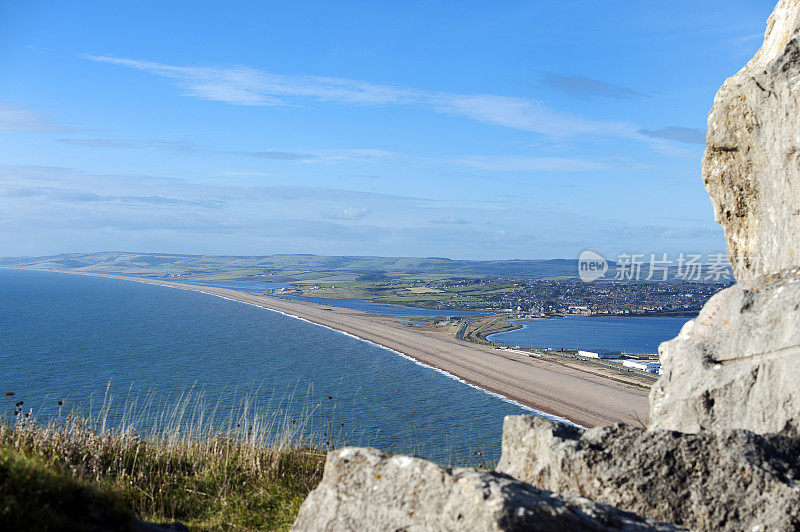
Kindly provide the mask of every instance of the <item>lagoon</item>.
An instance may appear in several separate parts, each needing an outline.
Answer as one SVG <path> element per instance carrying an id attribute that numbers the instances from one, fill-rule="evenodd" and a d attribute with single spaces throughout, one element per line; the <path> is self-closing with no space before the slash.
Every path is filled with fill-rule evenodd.
<path id="1" fill-rule="evenodd" d="M 679 333 L 680 329 L 690 318 L 686 317 L 600 316 L 568 316 L 541 320 L 524 320 L 516 321 L 522 328 L 510 331 L 488 335 L 488 340 L 506 345 L 533 348 L 586 349 L 610 349 L 639 354 L 655 354 L 661 342 L 674 338 Z"/>

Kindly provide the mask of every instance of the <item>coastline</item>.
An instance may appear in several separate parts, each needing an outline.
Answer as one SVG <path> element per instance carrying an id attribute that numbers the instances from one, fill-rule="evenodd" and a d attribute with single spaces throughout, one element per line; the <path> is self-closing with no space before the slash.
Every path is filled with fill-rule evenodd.
<path id="1" fill-rule="evenodd" d="M 414 330 L 397 319 L 328 305 L 288 300 L 273 296 L 248 293 L 230 289 L 118 275 L 68 271 L 38 270 L 110 278 L 198 292 L 256 306 L 333 330 L 384 348 L 424 366 L 505 400 L 532 409 L 538 414 L 553 419 L 561 419 L 586 427 L 621 422 L 632 423 L 648 417 L 648 396 L 647 391 L 587 372 L 534 358 L 526 355 L 462 341 L 439 333 Z"/>
<path id="2" fill-rule="evenodd" d="M 219 298 L 260 308 L 330 330 L 356 340 L 376 346 L 389 351 L 420 366 L 430 369 L 452 379 L 509 403 L 527 409 L 535 414 L 549 419 L 574 425 L 578 427 L 583 427 L 566 418 L 544 412 L 499 394 L 483 388 L 437 367 L 427 364 L 396 350 L 371 340 L 366 339 L 348 332 L 312 321 L 303 317 L 270 308 L 266 306 L 200 290 L 194 289 L 196 285 L 178 286 L 156 285 L 181 290 L 196 291 Z"/>

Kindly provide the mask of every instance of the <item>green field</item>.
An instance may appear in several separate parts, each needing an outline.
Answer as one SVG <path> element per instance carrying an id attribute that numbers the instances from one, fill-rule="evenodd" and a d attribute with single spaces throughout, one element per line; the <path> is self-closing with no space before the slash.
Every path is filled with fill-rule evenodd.
<path id="1" fill-rule="evenodd" d="M 352 299 L 360 299 L 383 303 L 399 304 L 433 308 L 462 308 L 467 302 L 484 301 L 518 290 L 519 286 L 512 282 L 490 281 L 475 281 L 468 284 L 459 284 L 448 279 L 416 278 L 382 282 L 370 281 L 352 281 L 307 283 L 298 283 L 294 294 L 309 297 Z"/>

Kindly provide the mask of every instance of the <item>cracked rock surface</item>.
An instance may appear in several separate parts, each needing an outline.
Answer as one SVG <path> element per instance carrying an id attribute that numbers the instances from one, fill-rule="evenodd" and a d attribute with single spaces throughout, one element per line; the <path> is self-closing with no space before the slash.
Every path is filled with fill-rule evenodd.
<path id="1" fill-rule="evenodd" d="M 455 531 L 472 530 L 480 531 L 521 530 L 566 531 L 647 530 L 676 530 L 680 528 L 647 519 L 579 496 L 554 494 L 495 472 L 483 472 L 468 468 L 449 469 L 422 459 L 389 453 L 375 449 L 350 447 L 329 453 L 322 482 L 309 496 L 302 506 L 293 527 L 294 531 L 324 531 L 328 530 L 377 531 L 395 530 L 414 531 L 443 530 Z"/>
<path id="2" fill-rule="evenodd" d="M 727 80 L 717 94 L 708 121 L 707 146 L 703 162 L 703 178 L 714 207 L 716 220 L 724 227 L 729 257 L 738 281 L 800 265 L 800 187 L 800 0 L 780 0 L 769 19 L 764 44 L 750 62 L 736 74 Z"/>
<path id="3" fill-rule="evenodd" d="M 650 401 L 650 428 L 689 432 L 737 428 L 763 433 L 782 431 L 787 425 L 798 426 L 800 407 L 800 269 L 795 268 L 778 274 L 761 276 L 733 286 L 714 295 L 703 308 L 698 317 L 685 324 L 677 338 L 661 344 L 659 349 L 664 373 L 651 390 Z"/>
<path id="4" fill-rule="evenodd" d="M 780 0 L 769 19 L 763 45 L 748 64 L 726 82 L 717 94 L 708 122 L 707 147 L 703 163 L 703 177 L 719 222 L 724 228 L 729 254 L 738 284 L 711 297 L 697 318 L 685 324 L 678 337 L 662 344 L 659 349 L 664 373 L 650 393 L 650 427 L 690 432 L 739 428 L 761 433 L 779 432 L 789 425 L 797 427 L 800 416 L 800 287 L 797 268 L 800 264 L 800 0 Z"/>
<path id="5" fill-rule="evenodd" d="M 679 524 L 694 530 L 797 530 L 800 526 L 800 493 L 795 480 L 800 472 L 800 439 L 794 434 L 760 435 L 742 430 L 685 434 L 665 430 L 651 431 L 622 424 L 586 430 L 534 416 L 507 416 L 504 423 L 502 456 L 497 470 L 541 488 L 561 493 L 576 494 L 651 518 Z"/>

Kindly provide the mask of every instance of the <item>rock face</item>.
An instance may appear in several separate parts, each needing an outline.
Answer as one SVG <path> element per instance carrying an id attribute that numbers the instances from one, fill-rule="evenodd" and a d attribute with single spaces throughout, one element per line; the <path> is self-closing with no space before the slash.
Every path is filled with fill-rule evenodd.
<path id="1" fill-rule="evenodd" d="M 664 373 L 651 392 L 650 427 L 686 432 L 738 428 L 764 433 L 781 431 L 788 423 L 797 426 L 800 421 L 800 310 L 800 286 L 796 283 L 800 258 L 800 158 L 800 0 L 781 0 L 770 18 L 764 44 L 752 60 L 720 89 L 709 117 L 709 130 L 702 174 L 718 219 L 725 229 L 729 255 L 739 284 L 712 297 L 696 319 L 686 324 L 677 338 L 659 346 Z"/>
<path id="2" fill-rule="evenodd" d="M 778 275 L 762 276 L 733 286 L 713 296 L 705 305 L 698 317 L 684 325 L 678 337 L 661 345 L 659 350 L 665 372 L 650 392 L 651 428 L 677 430 L 688 432 L 734 428 L 742 428 L 761 433 L 779 432 L 789 425 L 799 426 L 800 402 L 800 269 L 791 269 Z"/>
<path id="3" fill-rule="evenodd" d="M 703 163 L 704 182 L 714 206 L 716 219 L 725 229 L 729 257 L 737 280 L 741 281 L 800 265 L 800 166 L 800 21 L 800 0 L 781 0 L 769 20 L 764 44 L 750 62 L 734 76 L 727 80 L 718 93 L 708 120 L 707 147 Z"/>
<path id="4" fill-rule="evenodd" d="M 651 518 L 683 525 L 695 530 L 788 530 L 800 528 L 800 492 L 792 479 L 800 473 L 800 438 L 778 435 L 764 436 L 741 430 L 716 433 L 684 434 L 668 431 L 651 431 L 624 425 L 597 427 L 587 431 L 534 416 L 508 416 L 504 422 L 502 456 L 497 470 L 546 490 L 577 494 Z"/>
<path id="5" fill-rule="evenodd" d="M 579 496 L 561 495 L 538 489 L 501 474 L 470 469 L 449 469 L 425 460 L 364 448 L 345 448 L 328 454 L 323 480 L 304 502 L 292 529 L 298 531 L 350 530 L 365 531 L 405 530 L 412 531 L 435 530 L 550 530 L 554 531 L 603 530 L 676 530 L 673 526 L 655 522 Z"/>

